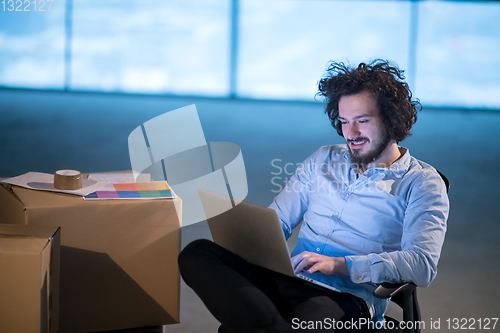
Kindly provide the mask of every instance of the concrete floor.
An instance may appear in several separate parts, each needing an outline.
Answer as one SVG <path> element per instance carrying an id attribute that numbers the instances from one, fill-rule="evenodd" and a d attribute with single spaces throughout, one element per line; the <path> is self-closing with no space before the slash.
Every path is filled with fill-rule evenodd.
<path id="1" fill-rule="evenodd" d="M 283 167 L 288 163 L 297 164 L 321 146 L 342 143 L 342 139 L 331 128 L 320 103 L 307 103 L 231 100 L 131 95 L 72 93 L 0 89 L 0 177 L 15 176 L 29 171 L 52 172 L 59 169 L 75 169 L 85 172 L 113 171 L 130 169 L 127 142 L 128 135 L 135 127 L 156 116 L 183 106 L 196 104 L 207 141 L 233 142 L 241 146 L 249 184 L 248 201 L 267 206 L 289 176 L 285 173 L 277 176 L 270 173 L 278 171 L 272 164 Z M 461 329 L 447 329 L 447 319 L 473 320 L 500 317 L 500 292 L 495 283 L 500 275 L 500 211 L 498 186 L 500 182 L 500 112 L 449 110 L 425 108 L 420 114 L 412 136 L 402 143 L 416 157 L 433 165 L 447 176 L 451 183 L 449 195 L 451 204 L 448 232 L 438 269 L 438 276 L 429 288 L 418 288 L 419 299 L 427 332 L 438 331 L 430 328 L 430 323 L 440 319 L 442 332 L 459 332 Z M 192 291 L 182 283 L 181 296 L 181 324 L 165 327 L 164 332 L 216 332 L 219 325 Z M 206 222 L 184 227 L 182 239 L 183 246 L 196 238 L 210 238 Z M 396 309 L 391 309 L 390 313 L 399 316 Z M 500 323 L 495 330 L 500 330 Z"/>

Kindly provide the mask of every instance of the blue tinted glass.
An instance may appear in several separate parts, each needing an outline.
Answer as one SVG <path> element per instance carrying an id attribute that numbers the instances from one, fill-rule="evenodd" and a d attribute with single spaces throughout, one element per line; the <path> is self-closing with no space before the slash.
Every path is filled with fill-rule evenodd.
<path id="1" fill-rule="evenodd" d="M 64 88 L 64 44 L 65 32 L 64 27 L 65 1 L 59 1 L 28 0 L 22 1 L 7 0 L 0 4 L 0 85 L 15 87 L 44 88 Z"/>
<path id="2" fill-rule="evenodd" d="M 443 106 L 474 107 L 500 108 L 500 3 L 479 2 L 475 3 L 447 2 L 426 2 L 420 4 L 417 61 L 416 94 L 421 100 L 424 105 Z"/>
<path id="3" fill-rule="evenodd" d="M 241 3 L 238 78 L 237 90 L 239 96 L 263 98 L 296 99 L 312 100 L 317 90 L 317 83 L 325 71 L 328 61 L 348 61 L 354 64 L 377 58 L 391 59 L 403 69 L 407 69 L 409 60 L 410 2 L 377 1 L 267 1 L 243 0 Z"/>
<path id="4" fill-rule="evenodd" d="M 194 1 L 138 1 L 116 1 L 89 0 L 74 2 L 71 88 L 88 90 L 205 95 L 224 95 L 228 94 L 229 33 L 230 9 L 228 0 Z"/>

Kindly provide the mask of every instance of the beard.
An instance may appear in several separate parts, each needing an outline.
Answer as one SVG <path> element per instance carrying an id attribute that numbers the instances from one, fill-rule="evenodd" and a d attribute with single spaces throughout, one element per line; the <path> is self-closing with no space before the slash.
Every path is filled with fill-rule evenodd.
<path id="1" fill-rule="evenodd" d="M 352 150 L 349 143 L 353 141 L 367 140 L 368 142 L 372 142 L 368 138 L 362 137 L 358 138 L 355 140 L 349 140 L 347 145 L 350 157 L 351 164 L 357 167 L 357 169 L 365 169 L 367 165 L 377 159 L 387 147 L 391 140 L 389 133 L 386 133 L 384 138 L 377 142 L 373 142 L 374 146 L 373 148 L 364 154 L 357 152 L 356 150 Z"/>

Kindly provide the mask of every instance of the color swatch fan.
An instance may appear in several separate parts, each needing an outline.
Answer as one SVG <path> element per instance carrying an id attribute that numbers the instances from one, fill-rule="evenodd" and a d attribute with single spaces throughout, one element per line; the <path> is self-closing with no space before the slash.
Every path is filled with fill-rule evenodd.
<path id="1" fill-rule="evenodd" d="M 107 184 L 99 190 L 91 193 L 83 198 L 86 200 L 122 199 L 153 199 L 176 198 L 175 194 L 169 186 L 166 181 L 151 181 L 153 182 L 131 183 Z"/>

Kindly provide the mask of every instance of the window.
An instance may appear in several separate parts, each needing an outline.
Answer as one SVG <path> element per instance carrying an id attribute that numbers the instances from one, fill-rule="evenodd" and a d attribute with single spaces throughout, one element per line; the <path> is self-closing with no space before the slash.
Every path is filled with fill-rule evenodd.
<path id="1" fill-rule="evenodd" d="M 112 1 L 90 0 L 88 1 L 75 1 L 73 9 L 73 37 L 72 46 L 71 89 L 135 92 L 225 96 L 228 92 L 229 63 L 229 24 L 230 18 L 228 1 L 183 1 L 179 0 L 173 1 Z"/>
<path id="2" fill-rule="evenodd" d="M 348 60 L 353 64 L 377 58 L 389 59 L 395 62 L 402 68 L 408 68 L 410 2 L 378 1 L 365 2 L 361 1 L 267 1 L 243 0 L 241 4 L 240 22 L 241 26 L 237 91 L 239 96 L 258 98 L 271 98 L 299 100 L 312 100 L 317 90 L 317 83 L 325 72 L 329 60 L 342 61 Z"/>
<path id="3" fill-rule="evenodd" d="M 465 107 L 500 108 L 500 4 L 484 2 L 477 3 L 447 2 L 425 2 L 420 4 L 416 73 L 416 96 L 420 98 L 423 105 Z"/>
<path id="4" fill-rule="evenodd" d="M 0 3 L 0 86 L 54 89 L 62 89 L 64 85 L 64 47 L 65 31 L 64 27 L 65 13 L 65 1 L 48 2 L 44 1 L 11 1 L 4 4 Z"/>
<path id="5" fill-rule="evenodd" d="M 500 3 L 492 1 L 341 1 L 307 0 L 146 0 L 54 0 L 49 11 L 34 11 L 34 3 L 44 3 L 47 10 L 51 0 L 23 0 L 23 11 L 13 11 L 21 1 L 5 0 L 0 6 L 0 86 L 111 92 L 193 95 L 227 97 L 235 93 L 236 97 L 312 101 L 317 91 L 317 84 L 325 72 L 329 61 L 348 61 L 354 64 L 379 58 L 391 60 L 404 70 L 411 89 L 424 106 L 500 109 Z M 238 2 L 238 14 L 232 22 L 232 1 Z M 232 23 L 237 26 L 237 42 L 232 46 Z M 236 56 L 236 68 L 232 67 L 232 50 Z M 72 6 L 67 17 L 66 1 Z"/>

